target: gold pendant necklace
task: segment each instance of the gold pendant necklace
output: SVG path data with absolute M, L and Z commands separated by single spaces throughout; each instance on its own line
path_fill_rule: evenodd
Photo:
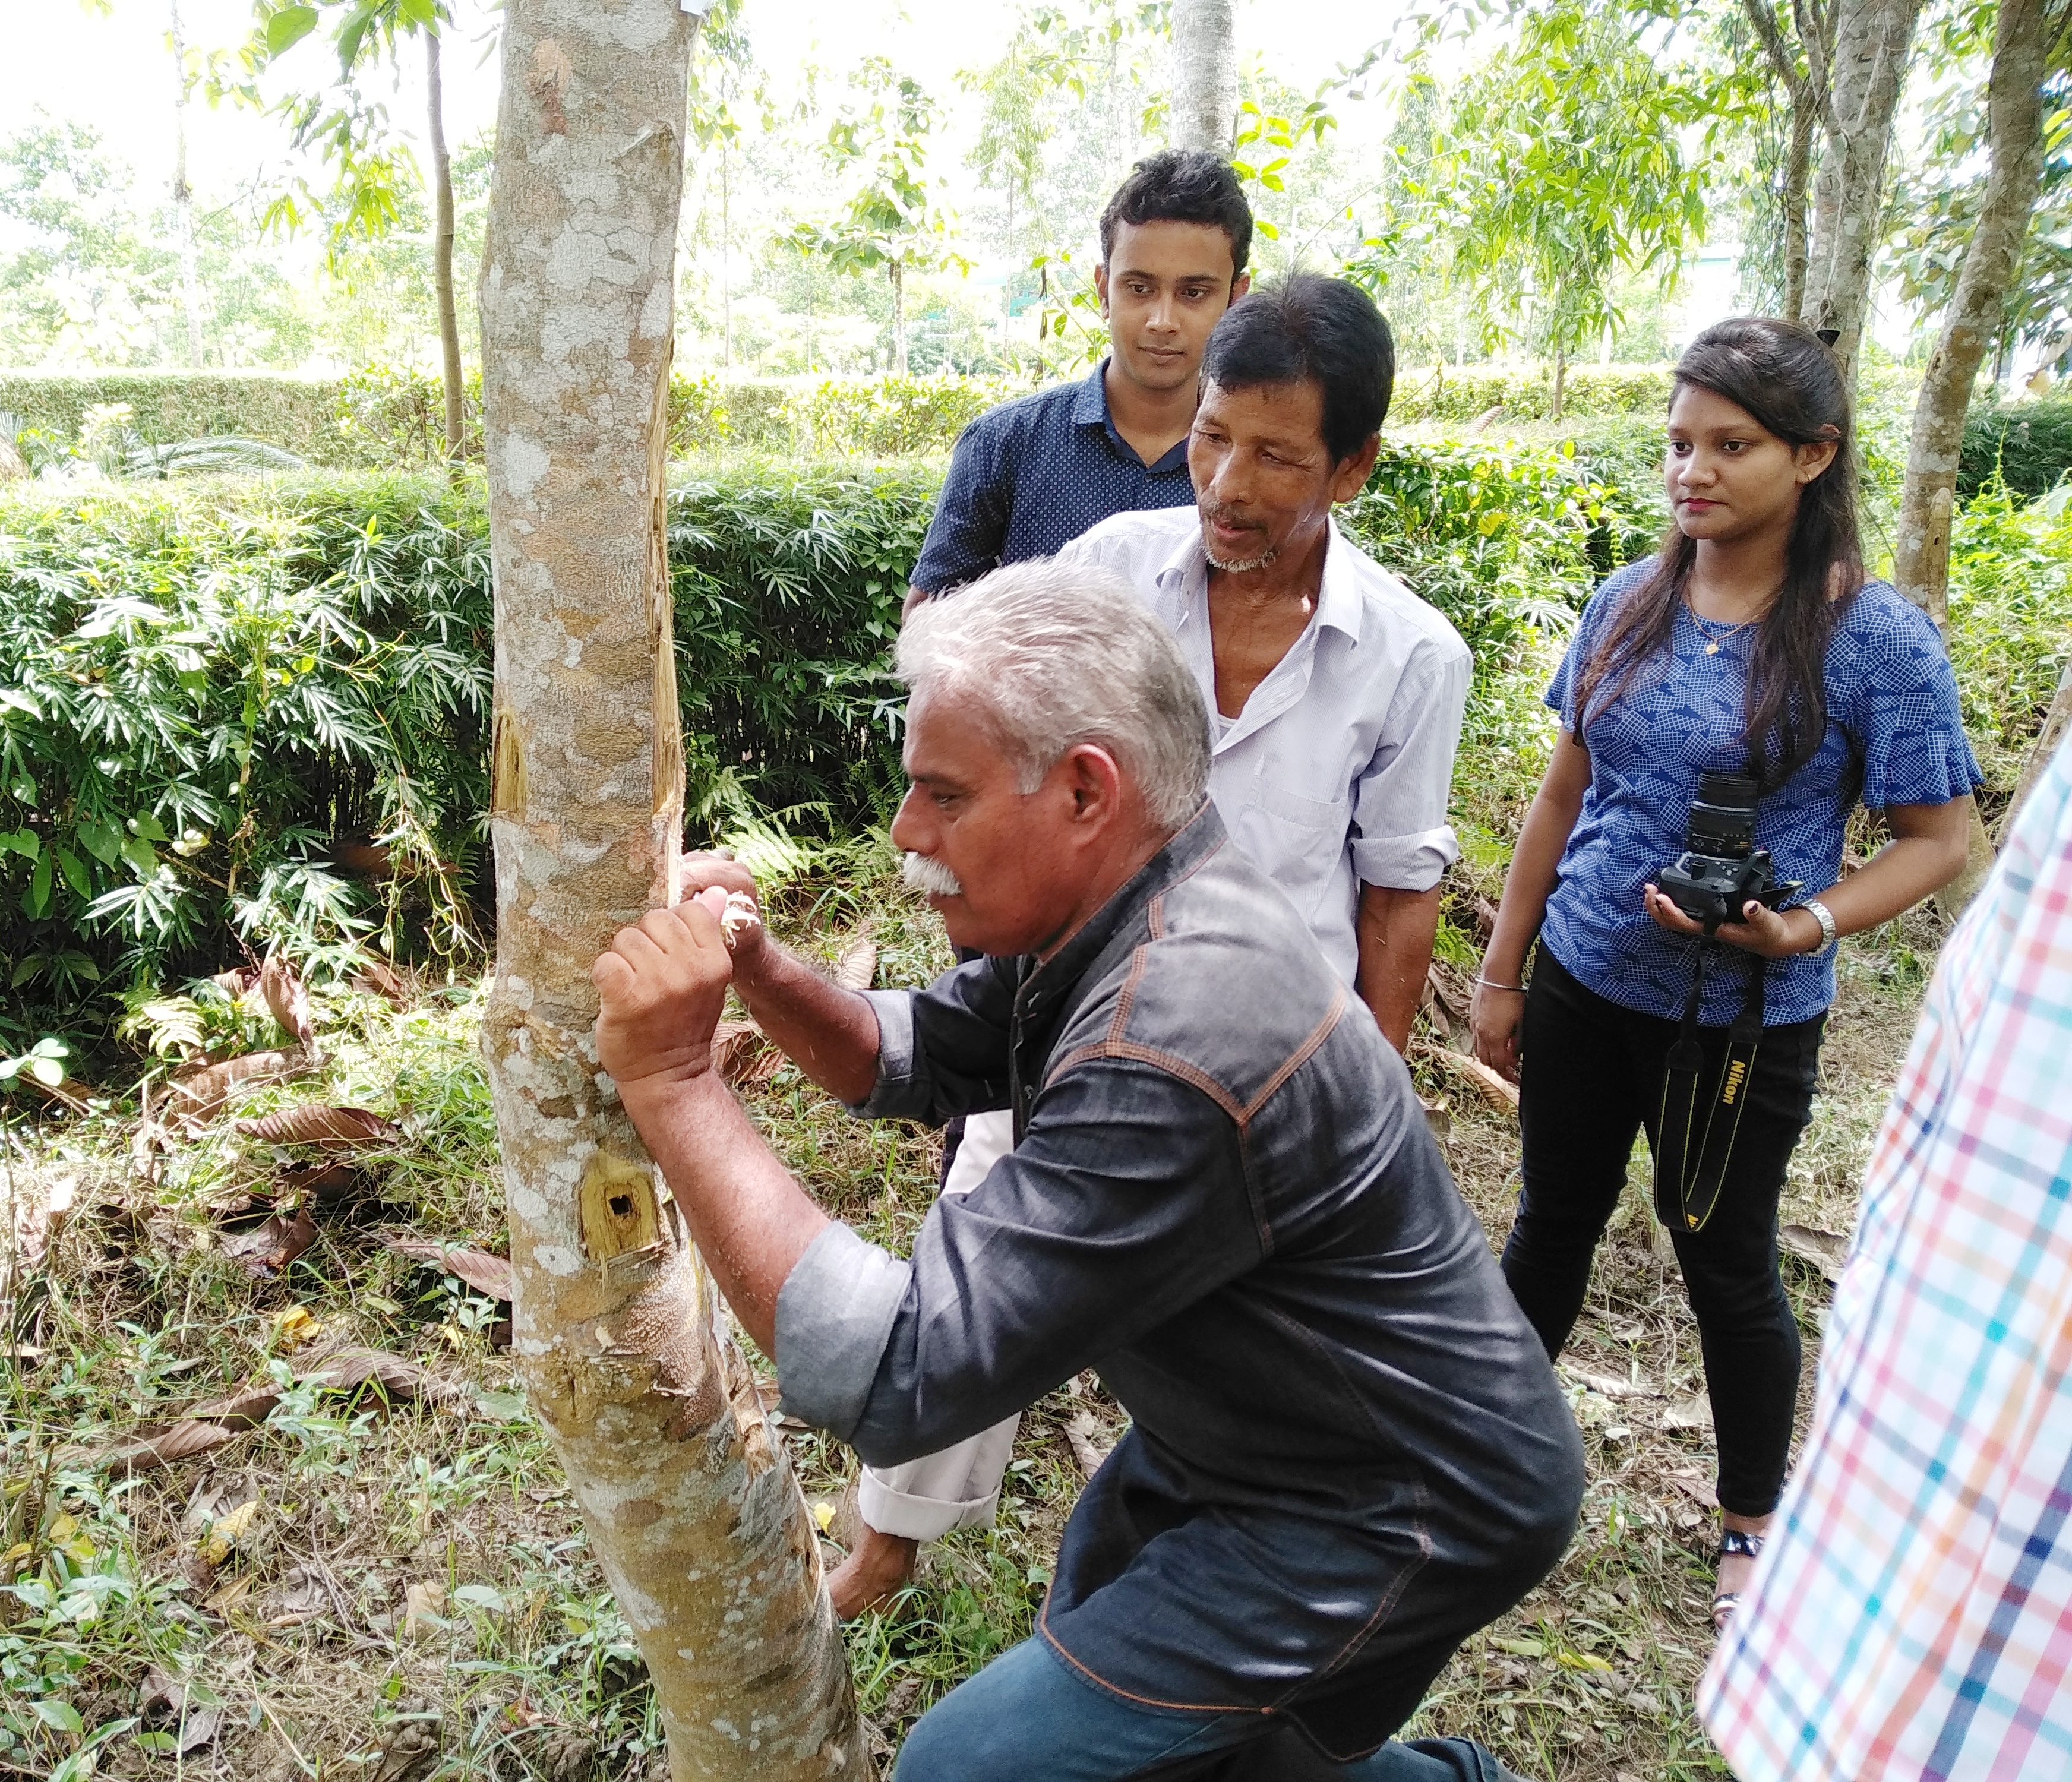
M 1709 625 L 1724 622 L 1710 620 L 1697 614 L 1686 598 L 1685 608 L 1704 639 L 1704 653 L 1709 655 L 1717 655 L 1723 644 L 1756 622 L 1756 618 L 1743 621 L 1715 638 L 1704 630 Z

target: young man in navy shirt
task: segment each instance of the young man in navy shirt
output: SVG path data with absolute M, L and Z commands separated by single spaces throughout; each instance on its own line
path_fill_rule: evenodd
M 1186 450 L 1197 405 L 1199 365 L 1209 334 L 1230 304 L 1246 293 L 1252 224 L 1247 201 L 1228 164 L 1207 152 L 1166 150 L 1141 161 L 1109 201 L 1100 221 L 1102 262 L 1093 276 L 1111 336 L 1111 354 L 1086 380 L 1052 387 L 1002 404 L 972 421 L 961 433 L 913 580 L 908 604 L 954 590 L 998 565 L 1050 555 L 1100 521 L 1120 511 L 1193 505 Z
M 1194 505 L 1187 458 L 1203 349 L 1218 320 L 1245 291 L 1253 221 L 1237 179 L 1226 162 L 1203 151 L 1166 150 L 1141 161 L 1105 207 L 1099 224 L 1103 260 L 1093 275 L 1111 336 L 1111 354 L 1088 379 L 1042 390 L 989 410 L 962 432 L 913 579 L 906 607 L 960 588 L 1002 565 L 1049 556 L 1112 514 Z M 895 1468 L 865 1469 L 857 1499 L 863 1532 L 849 1558 L 828 1579 L 835 1607 L 845 1619 L 890 1596 L 910 1577 L 919 1542 L 992 1520 L 1018 1416 L 943 1451 Z M 1013 1144 L 1012 1116 L 1000 1113 L 957 1123 L 943 1192 L 968 1193 Z

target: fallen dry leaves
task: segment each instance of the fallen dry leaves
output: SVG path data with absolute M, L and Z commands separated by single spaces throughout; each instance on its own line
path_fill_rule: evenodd
M 261 1118 L 236 1120 L 234 1129 L 241 1135 L 278 1144 L 306 1144 L 343 1148 L 396 1143 L 404 1136 L 400 1127 L 365 1108 L 327 1104 L 306 1104 Z
M 515 1271 L 510 1261 L 472 1247 L 421 1238 L 396 1237 L 384 1239 L 384 1246 L 396 1253 L 430 1263 L 453 1275 L 487 1296 L 507 1303 L 515 1299 Z
M 163 1467 L 225 1443 L 250 1431 L 271 1415 L 282 1396 L 282 1388 L 269 1381 L 195 1406 L 177 1417 L 142 1426 L 123 1439 L 97 1447 L 74 1447 L 59 1453 L 59 1464 L 104 1467 L 119 1473 L 132 1474 Z M 464 1390 L 440 1378 L 420 1363 L 385 1352 L 355 1346 L 312 1359 L 293 1376 L 296 1383 L 347 1392 L 372 1384 L 392 1399 L 417 1398 L 460 1409 L 470 1408 L 472 1402 Z
M 233 1091 L 283 1079 L 305 1068 L 307 1057 L 299 1048 L 249 1053 L 216 1063 L 189 1066 L 176 1071 L 168 1078 L 162 1110 L 167 1118 L 194 1125 L 206 1122 L 220 1111 Z
M 307 988 L 290 963 L 277 953 L 269 953 L 261 969 L 259 989 L 274 1020 L 305 1048 L 312 1045 L 314 1037 Z
M 313 1246 L 318 1236 L 317 1226 L 307 1209 L 298 1208 L 291 1213 L 277 1213 L 247 1231 L 225 1234 L 221 1240 L 223 1250 L 256 1279 L 267 1279 L 279 1274 Z

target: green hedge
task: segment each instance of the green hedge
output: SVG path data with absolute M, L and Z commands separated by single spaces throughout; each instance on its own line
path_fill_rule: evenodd
M 485 936 L 491 897 L 482 819 L 491 615 L 485 510 L 475 478 L 360 474 L 239 482 L 20 489 L 0 503 L 0 939 L 22 1004 L 0 1030 L 53 1024 L 109 981 L 175 979 L 220 966 L 240 932 L 254 946 L 283 937 L 302 948 L 377 926 L 406 955 Z M 897 779 L 884 656 L 935 499 L 939 466 L 717 470 L 675 488 L 668 506 L 680 688 L 693 807 L 745 799 L 837 828 L 870 818 Z M 1605 493 L 1560 453 L 1479 447 L 1392 449 L 1346 524 L 1453 617 L 1492 675 L 1512 664 L 1528 630 L 1563 625 L 1601 566 Z
M 2072 398 L 2061 396 L 1999 404 L 1975 410 L 1967 421 L 1959 458 L 1958 495 L 1968 500 L 1997 474 L 2016 495 L 2033 497 L 2045 494 L 2072 470 Z
M 286 448 L 314 465 L 339 468 L 419 469 L 436 463 L 443 449 L 443 401 L 438 376 L 407 367 L 370 367 L 340 378 L 298 377 L 275 373 L 125 372 L 92 377 L 0 372 L 0 409 L 68 444 L 77 440 L 86 409 L 97 404 L 129 404 L 136 431 L 150 444 L 220 433 L 254 438 Z M 945 454 L 970 418 L 1029 387 L 1005 380 L 956 376 L 758 380 L 679 375 L 672 385 L 671 450 L 684 457 L 719 448 L 781 456 L 886 458 Z M 1507 423 L 1544 421 L 1551 409 L 1551 380 L 1546 367 L 1404 369 L 1398 378 L 1392 423 L 1467 423 L 1496 407 Z M 1564 396 L 1567 416 L 1578 419 L 1660 413 L 1667 400 L 1669 373 L 1663 367 L 1572 367 Z M 480 458 L 479 370 L 467 376 L 464 456 Z
M 98 405 L 128 404 L 134 425 L 149 444 L 224 434 L 259 439 L 285 448 L 314 462 L 339 462 L 336 379 L 299 377 L 274 372 L 113 372 L 86 376 L 0 371 L 0 413 L 11 413 L 24 426 L 40 430 L 68 445 L 77 440 L 87 409 Z

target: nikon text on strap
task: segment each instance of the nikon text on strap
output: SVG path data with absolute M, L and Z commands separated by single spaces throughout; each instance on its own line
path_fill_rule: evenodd
M 1766 963 L 1760 955 L 1751 955 L 1753 979 L 1741 1011 L 1729 1029 L 1729 1043 L 1716 1079 L 1701 1092 L 1704 1060 L 1699 1035 L 1699 1016 L 1708 960 L 1719 944 L 1708 936 L 1696 943 L 1692 984 L 1678 1038 L 1668 1053 L 1655 1144 L 1655 1202 L 1657 1217 L 1672 1228 L 1695 1232 L 1704 1229 L 1716 1204 L 1751 1082 L 1763 1029 Z

